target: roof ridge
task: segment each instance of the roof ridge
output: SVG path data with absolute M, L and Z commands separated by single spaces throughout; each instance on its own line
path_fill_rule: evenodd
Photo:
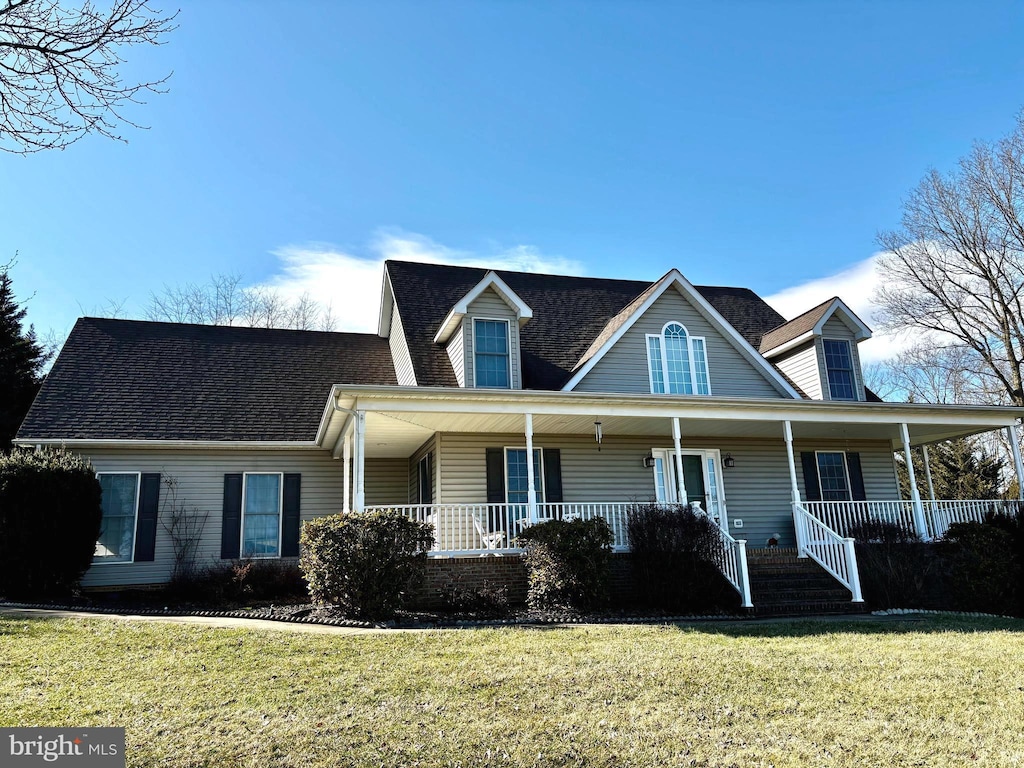
M 79 317 L 76 321 L 76 325 L 82 321 L 98 322 L 105 324 L 133 324 L 154 327 L 167 327 L 187 329 L 215 329 L 227 331 L 252 332 L 256 333 L 263 332 L 306 334 L 314 334 L 340 337 L 367 336 L 377 337 L 377 333 L 369 332 L 345 331 L 329 331 L 313 329 L 302 329 L 202 323 L 185 323 L 181 322 L 130 318 L 110 318 L 86 315 Z

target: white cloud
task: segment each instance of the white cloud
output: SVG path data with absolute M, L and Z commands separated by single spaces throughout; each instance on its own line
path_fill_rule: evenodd
M 374 332 L 377 326 L 384 261 L 388 259 L 531 272 L 548 272 L 556 274 L 581 274 L 584 267 L 578 262 L 558 257 L 546 256 L 533 246 L 519 245 L 509 248 L 495 248 L 492 253 L 477 253 L 453 249 L 421 235 L 394 230 L 384 230 L 373 239 L 366 255 L 350 253 L 325 244 L 289 245 L 273 251 L 281 263 L 280 272 L 261 283 L 292 300 L 307 294 L 323 306 L 330 307 L 339 331 Z
M 877 315 L 878 307 L 870 300 L 878 285 L 876 262 L 880 254 L 877 253 L 851 267 L 835 274 L 819 278 L 785 289 L 765 298 L 766 302 L 788 319 L 792 318 L 835 296 L 839 297 L 863 320 L 873 329 L 873 337 L 860 345 L 860 352 L 863 363 L 877 362 L 890 358 L 908 346 L 909 341 L 905 336 L 880 333 Z

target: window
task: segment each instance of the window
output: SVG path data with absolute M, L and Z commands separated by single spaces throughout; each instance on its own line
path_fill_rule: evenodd
M 823 348 L 829 388 L 830 398 L 834 400 L 857 400 L 850 342 L 845 340 L 835 340 L 823 339 Z
M 418 478 L 418 496 L 417 500 L 419 504 L 432 504 L 432 453 L 427 453 L 418 463 L 417 480 Z
M 647 334 L 647 349 L 651 389 L 652 393 L 711 395 L 708 370 L 705 338 L 690 336 L 684 326 L 676 322 L 665 324 L 661 334 Z
M 816 456 L 822 501 L 851 501 L 850 487 L 845 453 L 841 452 L 817 452 Z
M 475 387 L 510 388 L 509 322 L 504 320 L 475 319 L 474 324 L 474 353 Z
M 526 448 L 506 448 L 506 499 L 508 504 L 526 504 L 528 500 L 528 469 L 526 461 Z M 542 503 L 544 499 L 543 488 L 543 473 L 542 448 L 533 448 L 533 460 L 534 486 L 538 503 Z
M 136 527 L 136 513 L 138 508 L 140 473 L 101 473 L 97 474 L 102 490 L 102 518 L 99 536 L 94 553 L 95 557 L 105 562 L 129 562 L 133 561 Z
M 245 473 L 244 478 L 242 508 L 243 512 L 242 531 L 242 557 L 262 558 L 267 557 L 278 557 L 280 553 L 281 508 L 282 498 L 282 475 L 278 473 Z

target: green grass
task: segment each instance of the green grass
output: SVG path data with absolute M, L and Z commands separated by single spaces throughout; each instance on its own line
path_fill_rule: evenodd
M 218 766 L 448 765 L 731 766 L 1021 765 L 1024 761 L 1024 636 L 1021 622 L 947 619 L 900 624 L 809 623 L 683 627 L 589 627 L 545 630 L 503 629 L 341 636 L 227 630 L 99 620 L 0 620 L 0 726 L 127 726 L 129 765 Z

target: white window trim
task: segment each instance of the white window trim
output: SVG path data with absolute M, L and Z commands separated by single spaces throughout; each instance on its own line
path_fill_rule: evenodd
M 521 446 L 505 446 L 503 451 L 504 465 L 504 482 L 505 504 L 526 504 L 526 502 L 509 502 L 508 452 L 511 450 L 519 450 L 526 451 L 527 447 L 523 445 Z M 544 501 L 538 500 L 538 503 L 546 503 L 545 471 L 545 464 L 544 449 L 534 445 L 533 450 L 540 453 L 540 459 L 539 476 L 535 477 L 539 490 L 540 496 Z
M 858 378 L 856 366 L 854 359 L 852 343 L 849 339 L 845 339 L 822 337 L 821 353 L 823 366 L 825 373 L 825 380 L 824 384 L 828 391 L 829 399 L 836 402 L 855 402 L 861 399 L 858 395 Z M 831 389 L 831 382 L 829 378 L 829 369 L 828 360 L 825 349 L 825 342 L 833 342 L 845 344 L 849 355 L 853 394 L 853 398 L 837 398 L 833 397 Z
M 141 495 L 141 471 L 98 471 L 95 475 L 98 481 L 101 475 L 136 475 L 136 490 L 134 508 L 134 521 L 131 559 L 119 559 L 115 560 L 108 556 L 98 556 L 94 554 L 92 561 L 93 565 L 103 564 L 108 565 L 122 565 L 133 564 L 137 545 L 137 532 L 139 513 L 139 507 Z
M 511 321 L 507 318 L 497 318 L 481 316 L 473 316 L 471 321 L 473 336 L 473 360 L 472 364 L 473 382 L 473 388 L 499 390 L 506 389 L 511 390 L 513 381 L 512 340 L 511 335 Z M 508 360 L 507 387 L 482 386 L 477 382 L 476 357 L 478 353 L 476 326 L 477 320 L 504 323 L 506 327 L 506 355 Z
M 712 391 L 708 347 L 705 336 L 692 336 L 685 325 L 678 321 L 669 321 L 663 325 L 660 334 L 645 334 L 645 350 L 647 357 L 647 362 L 649 381 L 649 389 L 652 394 L 685 394 L 698 395 L 696 366 L 693 351 L 692 340 L 697 339 L 703 343 L 705 368 L 708 384 L 708 394 L 698 396 L 712 396 Z M 667 356 L 665 340 L 665 331 L 669 325 L 678 325 L 683 328 L 687 341 L 686 341 L 688 360 L 690 370 L 692 393 L 670 393 Z M 661 356 L 661 367 L 665 389 L 665 393 L 656 393 L 654 385 L 650 338 L 658 339 Z
M 707 465 L 707 459 L 713 459 L 717 476 L 717 499 L 719 506 L 719 518 L 724 529 L 728 531 L 728 519 L 724 476 L 720 449 L 703 449 L 682 447 L 680 452 L 682 456 L 695 456 L 700 457 L 706 496 L 710 491 L 711 485 Z M 675 472 L 675 448 L 651 448 L 651 455 L 661 457 L 666 463 L 666 496 L 672 500 L 665 503 L 678 503 L 676 496 L 677 488 L 671 484 L 668 467 L 671 466 L 671 472 Z M 657 489 L 657 471 L 656 466 L 651 468 L 656 495 Z
M 847 455 L 846 450 L 815 450 L 815 467 L 817 476 L 819 497 L 823 502 L 825 494 L 821 481 L 821 470 L 818 456 L 822 454 L 842 454 L 842 464 L 846 485 L 847 499 L 844 501 L 853 501 L 852 486 L 850 480 Z
M 432 463 L 430 459 L 432 452 L 429 451 L 421 457 L 417 463 L 417 481 L 416 492 L 417 496 L 416 501 L 417 505 L 434 504 L 433 498 L 434 494 L 433 489 L 433 476 L 428 477 L 428 485 L 431 489 L 430 493 L 431 497 L 431 502 L 423 502 L 423 489 L 424 473 L 423 471 L 424 463 L 428 463 L 428 467 L 432 468 Z
M 243 472 L 243 480 L 241 506 L 240 542 L 239 553 L 241 559 L 281 559 L 283 523 L 283 472 Z M 279 479 L 278 510 L 278 535 L 277 540 L 278 546 L 276 555 L 257 554 L 248 555 L 244 554 L 245 540 L 245 532 L 247 479 L 250 475 L 254 476 L 277 475 Z

